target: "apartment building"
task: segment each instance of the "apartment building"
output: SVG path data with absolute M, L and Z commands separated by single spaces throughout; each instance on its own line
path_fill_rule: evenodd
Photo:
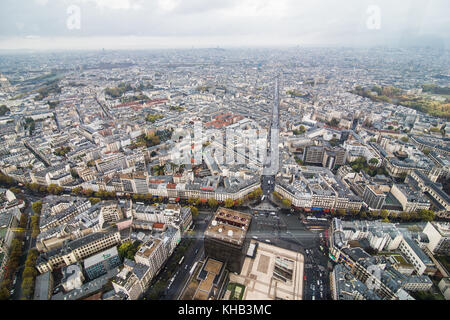
M 106 233 L 96 232 L 75 240 L 65 243 L 62 248 L 43 253 L 39 256 L 36 267 L 39 272 L 42 273 L 64 266 L 70 265 L 83 260 L 86 258 L 111 247 L 118 245 L 121 241 L 121 237 L 119 232 Z

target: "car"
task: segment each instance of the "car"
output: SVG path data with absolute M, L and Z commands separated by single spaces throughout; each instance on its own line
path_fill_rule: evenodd
M 320 296 L 323 300 L 323 294 L 324 293 L 320 292 Z
M 320 284 L 320 280 L 317 280 L 317 284 L 319 287 Z
M 270 243 L 272 242 L 268 239 L 264 240 L 269 243 Z

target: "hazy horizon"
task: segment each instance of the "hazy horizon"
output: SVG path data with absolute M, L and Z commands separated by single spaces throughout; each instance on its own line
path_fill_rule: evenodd
M 426 46 L 448 48 L 450 25 L 447 15 L 450 4 L 444 0 L 414 0 L 393 2 L 384 0 L 349 0 L 343 1 L 321 0 L 311 3 L 306 1 L 284 0 L 223 0 L 219 1 L 189 0 L 25 0 L 19 1 L 3 0 L 1 4 L 0 35 L 0 50 L 77 50 L 122 49 L 129 50 L 152 49 L 177 49 L 221 47 L 225 48 L 246 47 L 276 47 L 317 46 L 321 47 Z

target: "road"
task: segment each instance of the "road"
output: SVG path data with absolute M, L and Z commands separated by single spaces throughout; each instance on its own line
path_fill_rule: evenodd
M 176 300 L 178 299 L 190 276 L 190 270 L 196 262 L 203 258 L 204 254 L 203 243 L 203 235 L 213 215 L 213 211 L 200 211 L 198 216 L 195 220 L 194 236 L 194 241 L 187 250 L 184 255 L 185 259 L 179 267 L 174 276 L 174 280 L 166 290 L 164 296 L 160 299 L 165 300 Z M 158 279 L 166 277 L 167 270 L 163 269 L 157 276 L 155 283 Z
M 26 195 L 27 200 L 28 204 L 23 212 L 28 215 L 27 230 L 25 234 L 24 243 L 22 250 L 23 252 L 19 260 L 19 265 L 16 272 L 17 275 L 16 282 L 13 287 L 14 291 L 10 298 L 13 300 L 20 300 L 22 296 L 22 289 L 21 285 L 23 280 L 22 275 L 24 268 L 24 266 L 29 250 L 35 247 L 36 243 L 36 239 L 31 237 L 32 231 L 30 227 L 31 218 L 34 214 L 32 208 L 32 203 L 36 201 L 40 200 L 40 198 L 33 196 Z
M 275 245 L 291 250 L 295 249 L 300 252 L 305 256 L 305 276 L 303 298 L 305 300 L 312 300 L 314 295 L 314 300 L 326 300 L 331 298 L 330 294 L 329 285 L 328 268 L 329 260 L 326 254 L 326 248 L 324 238 L 324 231 L 313 232 L 309 230 L 305 224 L 301 220 L 299 214 L 285 213 L 278 211 L 274 219 L 281 221 L 273 224 L 277 230 L 273 230 L 273 235 L 270 241 Z M 325 252 L 320 251 L 320 245 L 324 248 Z M 291 248 L 286 247 L 286 243 L 289 243 Z
M 261 187 L 263 191 L 263 194 L 267 196 L 274 191 L 275 181 L 275 177 L 278 172 L 279 166 L 279 80 L 277 76 L 275 85 L 274 100 L 272 112 L 272 118 L 271 125 L 269 131 L 267 150 L 266 154 L 266 158 L 263 162 L 263 170 L 261 180 Z

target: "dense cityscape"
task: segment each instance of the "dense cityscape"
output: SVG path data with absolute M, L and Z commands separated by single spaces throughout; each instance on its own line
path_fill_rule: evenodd
M 288 49 L 207 49 L 124 51 L 104 50 L 80 52 L 1 54 L 0 59 L 0 184 L 0 246 L 1 279 L 0 298 L 4 300 L 415 300 L 441 300 L 450 298 L 450 197 L 450 120 L 449 52 L 430 48 L 373 48 L 369 49 L 296 47 Z

